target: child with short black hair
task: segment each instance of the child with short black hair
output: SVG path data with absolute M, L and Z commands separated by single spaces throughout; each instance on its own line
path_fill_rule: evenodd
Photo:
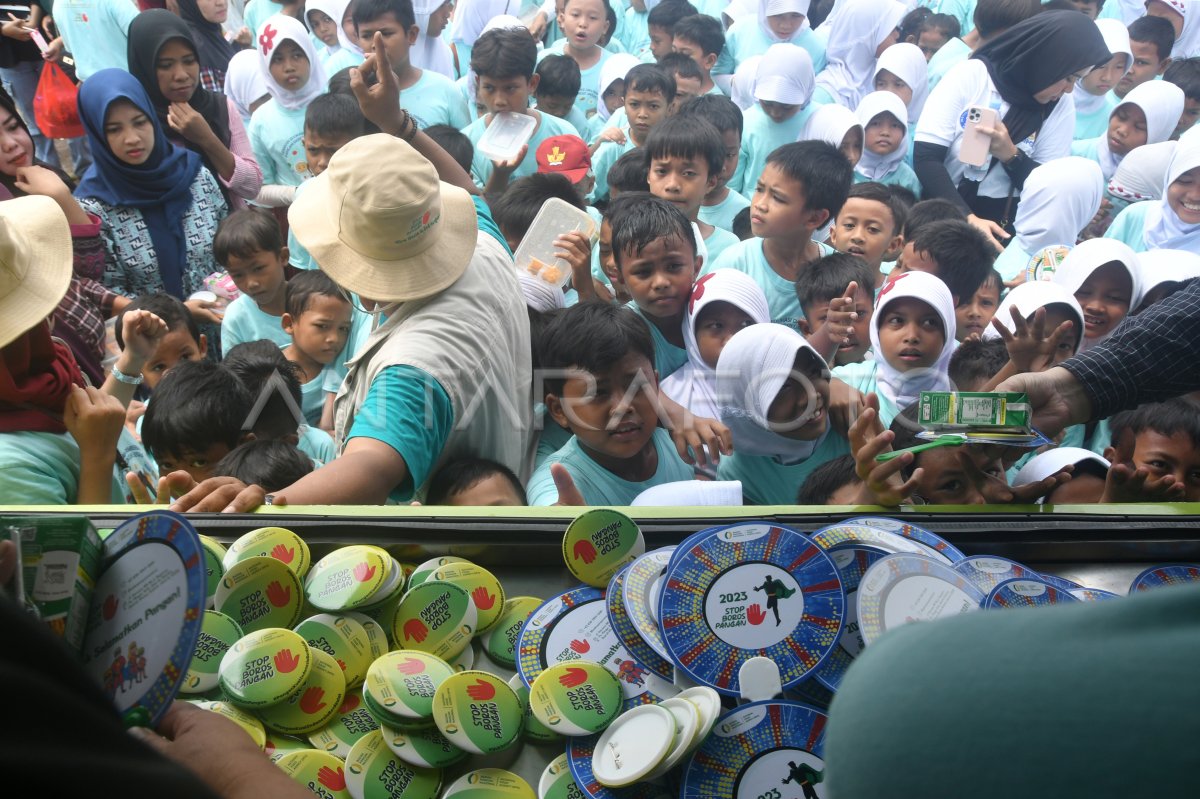
M 538 172 L 514 181 L 503 194 L 491 204 L 494 220 L 514 253 L 522 238 L 547 200 L 557 198 L 581 210 L 587 208 L 572 183 L 563 175 Z
M 1181 501 L 1194 502 L 1200 500 L 1200 408 L 1193 399 L 1180 397 L 1163 402 L 1143 404 L 1134 410 L 1118 414 L 1111 418 L 1112 444 L 1105 451 L 1103 456 L 1113 464 L 1102 502 L 1139 501 Z
M 547 55 L 538 62 L 535 71 L 537 83 L 534 93 L 537 109 L 570 123 L 580 137 L 586 136 L 588 128 L 587 117 L 573 105 L 581 87 L 581 75 L 578 63 L 568 55 Z
M 798 330 L 803 313 L 794 288 L 806 267 L 819 258 L 836 252 L 831 246 L 813 240 L 813 233 L 825 225 L 841 211 L 851 186 L 852 174 L 848 161 L 834 146 L 818 141 L 805 141 L 785 145 L 772 152 L 757 182 L 751 205 L 751 228 L 756 237 L 730 247 L 706 269 L 734 268 L 751 275 L 765 292 L 771 309 L 772 320 Z
M 919 23 L 912 38 L 904 37 L 902 41 L 908 41 L 918 46 L 928 62 L 947 42 L 961 35 L 962 30 L 959 20 L 950 14 L 936 13 L 928 16 Z
M 675 80 L 671 75 L 655 65 L 643 64 L 631 69 L 626 78 L 624 107 L 628 124 L 628 135 L 620 134 L 621 142 L 607 139 L 602 135 L 602 142 L 593 157 L 593 170 L 597 181 L 591 198 L 595 201 L 606 200 L 609 195 L 608 173 L 611 166 L 623 155 L 636 148 L 643 146 L 651 130 L 666 117 L 676 94 Z
M 315 270 L 301 273 L 288 282 L 286 296 L 286 310 L 282 319 L 283 329 L 292 337 L 292 343 L 282 351 L 288 359 L 297 363 L 303 372 L 302 387 L 302 411 L 310 426 L 319 426 L 327 402 L 332 402 L 332 397 L 327 399 L 326 394 L 336 394 L 342 379 L 338 358 L 349 340 L 352 318 L 352 307 L 342 290 L 323 272 Z
M 699 66 L 689 57 L 680 53 L 670 52 L 658 61 L 658 65 L 674 77 L 676 84 L 676 94 L 670 110 L 671 115 L 676 113 L 682 104 L 702 94 L 701 86 L 703 81 L 703 74 Z
M 845 454 L 826 462 L 810 473 L 802 485 L 797 498 L 797 504 L 810 506 L 827 505 L 858 505 L 858 489 L 862 482 L 857 474 L 855 457 L 851 454 Z
M 1133 59 L 1132 65 L 1113 90 L 1113 95 L 1121 100 L 1136 86 L 1161 76 L 1171 63 L 1171 53 L 1175 40 L 1175 30 L 1168 21 L 1159 17 L 1145 16 L 1137 19 L 1128 26 L 1128 32 Z
M 943 220 L 926 224 L 905 238 L 905 245 L 892 276 L 915 271 L 926 272 L 940 278 L 950 290 L 956 306 L 964 298 L 971 298 L 992 269 L 997 254 L 985 235 L 968 222 L 956 220 Z
M 751 216 L 750 207 L 748 206 L 738 212 L 733 221 L 732 230 L 742 243 L 754 237 L 750 220 Z
M 471 140 L 462 132 L 449 125 L 434 125 L 425 129 L 424 133 L 448 153 L 465 172 L 470 174 L 475 154 L 475 150 Z
M 745 197 L 729 188 L 728 184 L 738 170 L 741 145 L 743 116 L 737 105 L 720 93 L 709 93 L 683 104 L 676 114 L 684 118 L 703 118 L 714 126 L 720 135 L 724 154 L 724 161 L 715 186 L 705 197 L 699 212 L 700 221 L 733 232 L 733 220 L 741 210 L 749 207 L 749 202 Z
M 281 327 L 287 284 L 284 270 L 287 256 L 283 248 L 279 227 L 275 217 L 262 209 L 248 208 L 233 212 L 220 223 L 213 241 L 214 254 L 217 261 L 228 273 L 240 294 L 227 308 L 221 326 L 221 341 L 222 355 L 227 355 L 230 349 L 240 343 L 266 339 L 281 347 L 287 346 L 291 340 Z
M 970 298 L 957 304 L 955 309 L 958 341 L 962 342 L 973 336 L 980 337 L 990 327 L 992 319 L 996 314 L 1004 288 L 1002 276 L 993 268 Z M 1002 318 L 1001 322 L 1008 325 L 1011 320 Z
M 1009 355 L 1002 338 L 988 339 L 976 338 L 962 342 L 952 355 L 949 364 L 948 373 L 952 389 L 964 392 L 972 392 L 985 391 L 987 386 L 1009 361 Z
M 673 28 L 672 48 L 674 52 L 682 54 L 694 60 L 702 74 L 700 94 L 721 94 L 720 90 L 712 80 L 711 73 L 725 45 L 725 35 L 721 23 L 716 19 L 706 14 L 698 14 L 682 18 L 676 22 Z
M 1184 90 L 1185 98 L 1185 107 L 1179 123 L 1170 138 L 1176 140 L 1193 127 L 1200 116 L 1200 57 L 1188 57 L 1186 58 L 1174 58 L 1163 74 L 1163 80 L 1172 83 Z
M 622 193 L 649 191 L 644 152 L 641 148 L 636 148 L 627 152 L 616 160 L 608 171 L 609 193 L 609 205 Z
M 672 51 L 675 25 L 683 19 L 697 14 L 697 9 L 688 0 L 663 0 L 646 14 L 646 21 L 650 52 L 656 61 L 660 60 Z
M 542 463 L 526 485 L 530 505 L 553 505 L 560 500 L 553 473 L 565 469 L 587 505 L 628 505 L 642 491 L 655 485 L 691 479 L 694 471 L 681 460 L 668 432 L 658 426 L 657 378 L 654 373 L 655 351 L 650 325 L 631 310 L 601 303 L 581 303 L 562 312 L 546 331 L 539 356 L 543 368 L 550 371 L 544 400 L 553 419 L 574 434 L 568 443 Z M 651 197 L 647 202 L 658 205 L 654 217 L 675 216 L 676 237 L 691 236 L 690 227 L 675 208 Z M 623 225 L 621 242 L 633 254 L 640 232 Z M 643 207 L 637 218 L 649 216 Z
M 142 369 L 143 386 L 152 393 L 165 375 L 182 361 L 204 360 L 207 356 L 208 342 L 189 310 L 179 299 L 164 293 L 152 293 L 135 298 L 115 319 L 116 344 L 124 351 L 126 345 L 123 338 L 123 323 L 126 315 L 135 311 L 148 311 L 161 319 L 167 327 L 167 332 L 160 340 L 154 352 L 145 362 Z
M 602 38 L 610 32 L 611 26 L 608 16 L 610 10 L 607 0 L 565 0 L 557 15 L 557 21 L 565 36 L 540 52 L 543 59 L 552 55 L 566 55 L 576 61 L 580 70 L 581 80 L 580 89 L 573 102 L 574 107 L 587 119 L 595 113 L 599 95 L 600 73 L 605 62 L 613 54 L 601 45 Z
M 528 504 L 525 490 L 516 475 L 503 465 L 491 460 L 476 458 L 464 458 L 446 463 L 431 477 L 426 496 L 425 505 L 466 506 L 524 506 Z
M 819 259 L 808 266 L 796 284 L 796 290 L 804 318 L 800 320 L 800 330 L 819 353 L 833 353 L 830 365 L 843 365 L 864 360 L 870 348 L 870 324 L 874 303 L 874 270 L 860 257 L 839 252 Z M 848 336 L 833 333 L 827 324 L 834 301 L 845 297 L 851 284 L 855 286 L 853 304 L 841 312 L 856 314 L 850 325 L 854 331 Z
M 828 243 L 838 250 L 862 258 L 875 273 L 872 281 L 860 286 L 873 291 L 884 283 L 883 262 L 897 256 L 903 245 L 902 230 L 907 217 L 907 210 L 897 197 L 892 187 L 876 182 L 866 182 L 853 185 L 830 230 Z
M 217 463 L 212 472 L 213 476 L 226 476 L 235 478 L 248 485 L 259 485 L 268 493 L 279 492 L 314 470 L 313 461 L 295 445 L 282 440 L 272 439 L 255 439 L 239 444 Z

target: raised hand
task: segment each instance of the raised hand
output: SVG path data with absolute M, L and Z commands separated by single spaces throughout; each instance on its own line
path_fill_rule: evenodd
M 418 643 L 422 643 L 427 638 L 429 630 L 425 624 L 419 619 L 409 619 L 403 626 L 403 632 L 405 640 L 414 640 Z
M 827 362 L 832 365 L 839 347 L 851 343 L 854 332 L 854 323 L 858 321 L 858 313 L 854 310 L 858 287 L 857 282 L 851 281 L 842 297 L 833 298 L 830 302 L 825 322 L 819 330 L 814 332 L 811 343 L 822 353 L 828 353 Z
M 1014 305 L 1010 310 L 1013 327 L 1012 333 L 997 316 L 992 319 L 992 324 L 1004 341 L 1014 368 L 1021 373 L 1042 371 L 1052 364 L 1058 348 L 1064 339 L 1071 332 L 1072 325 L 1071 321 L 1064 321 L 1053 331 L 1047 335 L 1045 324 L 1046 310 L 1040 307 L 1035 313 L 1032 323 L 1028 322 Z
M 291 587 L 284 587 L 277 581 L 272 581 L 267 588 L 266 594 L 268 599 L 273 606 L 281 608 L 289 604 L 291 597 Z
M 382 130 L 392 135 L 398 135 L 401 131 L 400 97 L 399 86 L 384 46 L 382 33 L 376 32 L 372 41 L 372 50 L 359 67 L 350 69 L 350 85 L 365 117 Z M 368 86 L 364 76 L 374 74 L 378 80 L 374 86 Z
M 587 674 L 586 670 L 577 667 L 567 668 L 559 678 L 560 683 L 563 687 L 572 688 L 579 686 L 587 680 Z
M 522 146 L 517 155 L 510 159 L 503 161 L 492 160 L 493 170 L 502 177 L 509 177 L 520 165 L 528 152 L 528 144 Z
M 303 694 L 298 704 L 301 710 L 307 714 L 314 715 L 327 706 L 327 703 L 323 701 L 324 695 L 324 689 L 318 686 L 311 686 Z
M 750 624 L 756 626 L 761 624 L 765 619 L 767 614 L 762 609 L 759 604 L 755 603 L 747 607 L 746 612 L 747 619 Z
M 562 506 L 583 506 L 587 504 L 566 467 L 557 463 L 551 465 L 550 471 L 557 490 L 559 499 L 556 504 Z
M 1019 374 L 1002 382 L 995 390 L 1001 392 L 1027 393 L 1033 412 L 1034 426 L 1048 437 L 1053 437 L 1070 425 L 1085 422 L 1092 416 L 1091 401 L 1077 379 L 1067 370 L 1061 367 L 1053 367 L 1043 372 Z
M 590 564 L 595 561 L 598 554 L 593 544 L 587 540 L 580 540 L 575 543 L 573 549 L 573 556 L 575 560 L 583 560 L 585 564 Z
M 291 673 L 299 665 L 300 659 L 298 655 L 292 653 L 290 649 L 284 649 L 279 651 L 274 655 L 273 660 L 276 670 L 281 673 Z
M 1171 475 L 1165 475 L 1155 478 L 1145 467 L 1136 467 L 1131 463 L 1112 463 L 1106 478 L 1104 493 L 1099 501 L 1105 503 L 1166 502 L 1183 500 L 1186 487 Z
M 128 355 L 133 362 L 130 366 L 140 371 L 142 365 L 151 358 L 168 331 L 168 326 L 160 317 L 146 310 L 133 310 L 125 313 L 122 317 L 122 336 L 124 343 L 123 355 Z
M 92 387 L 73 386 L 64 407 L 63 423 L 79 445 L 81 458 L 86 456 L 95 457 L 115 452 L 118 439 L 125 420 L 125 409 L 119 400 Z
M 488 591 L 486 587 L 479 586 L 472 591 L 472 598 L 477 608 L 481 610 L 490 610 L 495 604 L 496 597 Z
M 474 685 L 469 686 L 465 689 L 469 697 L 477 701 L 487 701 L 493 699 L 496 694 L 496 689 L 489 683 L 481 679 L 477 679 Z
M 856 472 L 863 485 L 858 497 L 862 504 L 876 504 L 886 506 L 899 505 L 911 496 L 923 474 L 922 469 L 916 469 L 906 482 L 901 473 L 914 461 L 914 453 L 906 452 L 883 462 L 876 460 L 880 454 L 891 452 L 896 433 L 884 429 L 879 416 L 877 395 L 870 393 L 865 396 L 866 407 L 850 427 L 848 437 L 855 460 Z

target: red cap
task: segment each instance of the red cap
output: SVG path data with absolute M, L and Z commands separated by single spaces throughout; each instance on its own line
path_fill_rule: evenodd
M 587 144 L 577 135 L 559 135 L 544 140 L 537 149 L 536 154 L 537 172 L 542 173 L 563 174 L 573 183 L 577 183 L 587 175 L 591 168 L 591 159 Z

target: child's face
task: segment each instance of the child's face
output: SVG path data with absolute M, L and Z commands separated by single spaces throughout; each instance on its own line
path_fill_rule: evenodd
M 511 483 L 504 475 L 497 473 L 488 476 L 457 493 L 446 498 L 446 505 L 453 506 L 521 506 L 525 504 L 515 491 Z
M 696 221 L 700 207 L 705 195 L 714 188 L 717 179 L 709 175 L 707 163 L 701 159 L 676 156 L 668 156 L 651 160 L 647 177 L 650 191 L 655 196 L 668 201 L 675 205 L 692 221 Z
M 784 41 L 790 40 L 804 23 L 805 15 L 794 12 L 767 16 L 767 26 L 775 36 Z
M 719 54 L 705 54 L 702 47 L 698 43 L 675 35 L 672 42 L 672 50 L 691 58 L 699 67 L 703 73 L 707 76 L 714 65 Z
M 759 104 L 763 111 L 773 122 L 780 123 L 792 118 L 801 110 L 802 106 L 798 105 L 781 103 L 772 101 L 758 100 Z
M 972 335 L 982 336 L 995 314 L 999 303 L 1000 290 L 997 284 L 987 280 L 975 293 L 970 300 L 957 306 L 955 310 L 956 318 L 956 336 L 960 342 Z M 1011 319 L 1002 319 L 1008 328 L 1012 327 Z
M 1081 82 L 1082 89 L 1090 94 L 1098 96 L 1105 94 L 1117 85 L 1123 74 L 1128 61 L 1128 56 L 1123 53 L 1118 53 L 1110 58 L 1104 65 L 1094 69 L 1085 76 Z
M 323 173 L 328 166 L 330 160 L 335 153 L 351 141 L 355 137 L 342 134 L 331 136 L 323 136 L 308 127 L 304 128 L 303 142 L 306 153 L 308 171 L 315 177 Z
M 1071 322 L 1071 328 L 1064 336 L 1060 342 L 1053 357 L 1052 366 L 1056 366 L 1074 355 L 1078 344 L 1079 331 L 1076 329 L 1078 325 L 1074 319 L 1074 315 L 1069 308 L 1061 304 L 1050 304 L 1045 311 L 1045 331 L 1050 332 L 1056 330 L 1063 322 Z
M 308 58 L 301 46 L 290 40 L 284 40 L 273 52 L 270 59 L 269 71 L 275 82 L 287 91 L 299 91 L 307 84 L 311 69 Z
M 875 269 L 879 268 L 886 253 L 899 247 L 900 240 L 896 233 L 891 210 L 887 205 L 879 201 L 858 197 L 850 197 L 843 206 L 829 235 L 829 243 L 840 251 L 859 256 Z
M 613 113 L 624 105 L 625 85 L 625 79 L 619 79 L 612 82 L 605 90 L 602 95 L 602 99 L 610 114 Z
M 454 3 L 447 0 L 434 11 L 430 16 L 426 32 L 426 35 L 431 38 L 436 38 L 441 36 L 449 20 L 454 8 Z
M 839 346 L 835 356 L 835 365 L 841 365 L 863 361 L 870 346 L 869 332 L 873 307 L 873 287 L 858 287 L 854 299 L 854 311 L 859 318 L 852 325 L 852 330 L 847 343 Z M 827 321 L 830 301 L 817 301 L 805 310 L 805 319 L 802 323 L 806 333 L 817 330 Z
M 677 88 L 675 97 L 671 105 L 671 112 L 673 113 L 689 100 L 700 95 L 702 91 L 700 79 L 683 77 L 676 72 L 674 76 Z
M 672 235 L 651 241 L 639 253 L 630 248 L 621 254 L 618 270 L 619 279 L 644 314 L 661 319 L 681 319 L 700 264 L 691 245 L 679 235 Z
M 918 38 L 917 44 L 925 56 L 928 62 L 933 56 L 950 39 L 940 28 L 933 28 L 921 32 Z
M 970 457 L 981 472 L 1000 480 L 1005 480 L 1005 472 L 999 461 L 987 459 L 979 447 L 941 447 L 919 453 L 913 463 L 914 469 L 919 467 L 923 473 L 913 493 L 929 504 L 966 505 L 987 503 L 976 477 L 966 468 L 961 460 L 963 456 Z
M 578 51 L 589 51 L 597 45 L 608 29 L 609 25 L 603 3 L 598 0 L 568 0 L 559 16 L 558 22 L 571 48 Z
M 653 397 L 657 395 L 657 380 L 653 365 L 643 354 L 629 352 L 606 371 L 594 374 L 572 369 L 564 383 L 562 397 L 547 396 L 547 405 L 555 421 L 571 430 L 586 451 L 600 456 L 597 460 L 623 461 L 636 457 L 649 445 L 658 421 Z
M 383 40 L 383 46 L 395 73 L 408 68 L 410 49 L 417 39 L 419 29 L 414 25 L 406 29 L 395 16 L 393 12 L 389 11 L 374 19 L 359 25 L 360 44 L 365 53 L 373 53 L 374 33 L 381 33 Z
M 722 143 L 724 151 L 724 159 L 722 169 L 717 178 L 715 189 L 723 188 L 737 170 L 740 152 L 741 137 L 739 132 L 731 130 L 721 132 Z
M 1185 107 L 1178 124 L 1172 136 L 1173 140 L 1177 138 L 1192 128 L 1200 117 L 1200 100 L 1194 99 L 1189 97 L 1185 99 Z
M 142 110 L 129 101 L 122 99 L 111 103 L 105 115 L 104 130 L 107 144 L 114 156 L 124 163 L 135 166 L 145 163 L 153 150 L 155 134 L 151 120 Z
M 1182 33 L 1184 19 L 1182 15 L 1177 12 L 1161 0 L 1149 0 L 1146 4 L 1146 15 L 1151 16 L 1160 17 L 1166 19 L 1172 24 L 1177 39 Z
M 1144 112 L 1139 106 L 1132 104 L 1122 104 L 1110 116 L 1107 133 L 1109 150 L 1115 155 L 1123 157 L 1135 148 L 1143 145 L 1148 141 L 1147 122 Z
M 295 348 L 306 357 L 321 365 L 329 365 L 342 352 L 348 339 L 351 327 L 352 311 L 350 304 L 341 298 L 322 295 L 312 296 L 304 311 L 296 319 L 286 314 L 283 322 L 284 328 L 292 337 Z
M 186 450 L 178 454 L 169 454 L 156 453 L 160 474 L 165 475 L 175 471 L 185 471 L 197 482 L 201 482 L 213 476 L 213 470 L 222 458 L 229 453 L 230 449 L 225 443 L 213 443 L 203 451 L 194 451 Z
M 572 110 L 575 98 L 570 96 L 539 94 L 537 96 L 537 109 L 543 112 L 564 119 Z
M 849 130 L 844 136 L 840 145 L 839 150 L 851 164 L 852 168 L 860 161 L 862 155 L 864 143 L 864 136 L 863 129 L 856 125 Z
M 1100 0 L 1067 0 L 1078 11 L 1085 14 L 1090 18 L 1094 20 L 1098 17 Z
M 1135 467 L 1147 469 L 1155 479 L 1171 474 L 1177 482 L 1185 486 L 1183 501 L 1194 502 L 1200 500 L 1200 451 L 1187 433 L 1181 431 L 1168 436 L 1148 428 L 1136 436 L 1132 461 Z
M 751 231 L 754 236 L 764 238 L 781 237 L 793 237 L 813 230 L 825 223 L 822 212 L 806 208 L 807 198 L 802 183 L 788 176 L 774 163 L 767 163 L 758 181 L 751 199 L 750 214 Z
M 1165 68 L 1165 62 L 1170 60 L 1160 61 L 1157 48 L 1153 43 L 1130 40 L 1133 57 L 1133 64 L 1128 73 L 1121 77 L 1115 89 L 1117 95 L 1122 98 L 1133 88 L 1152 79 Z
M 199 84 L 200 65 L 196 54 L 191 45 L 181 39 L 171 39 L 160 48 L 156 60 L 156 77 L 159 90 L 168 103 L 187 103 Z
M 1132 291 L 1131 278 L 1124 266 L 1113 261 L 1095 270 L 1074 295 L 1084 312 L 1085 337 L 1094 339 L 1105 335 L 1115 328 L 1128 314 Z
M 767 420 L 773 432 L 790 439 L 808 441 L 816 439 L 826 432 L 828 424 L 827 408 L 830 388 L 830 375 L 826 365 L 806 349 L 797 354 L 792 371 L 767 410 Z
M 634 89 L 628 89 L 625 95 L 624 105 L 630 126 L 631 135 L 634 141 L 639 144 L 644 142 L 650 130 L 667 116 L 669 104 L 663 94 L 657 91 L 647 92 Z
M 930 257 L 927 252 L 917 250 L 912 241 L 906 242 L 897 261 L 893 274 L 902 274 L 914 271 L 926 272 L 940 278 L 940 269 L 938 263 Z
M 945 344 L 945 335 L 941 319 L 929 304 L 914 298 L 902 298 L 889 303 L 885 312 L 879 322 L 879 341 L 883 356 L 892 367 L 902 372 L 932 367 L 938 361 Z
M 673 37 L 671 31 L 656 25 L 648 25 L 648 30 L 650 41 L 650 49 L 652 54 L 656 61 L 660 60 L 672 51 L 673 43 Z
M 155 389 L 165 374 L 181 361 L 196 361 L 204 359 L 207 354 L 207 342 L 205 334 L 201 334 L 198 343 L 184 325 L 171 330 L 162 338 L 154 353 L 144 364 L 142 373 L 146 387 L 151 391 Z
M 867 150 L 878 156 L 885 156 L 894 152 L 905 143 L 906 127 L 890 113 L 885 112 L 877 115 L 870 121 L 865 130 L 865 146 Z
M 281 252 L 272 252 L 259 250 L 246 259 L 230 254 L 225 268 L 239 292 L 249 296 L 260 307 L 280 307 L 283 301 L 286 288 L 284 265 L 285 261 Z
M 728 340 L 737 332 L 754 324 L 754 320 L 743 310 L 730 302 L 714 301 L 705 306 L 697 316 L 694 323 L 697 348 L 701 358 L 709 368 L 716 368 L 720 354 Z
M 525 114 L 529 105 L 529 96 L 535 88 L 538 79 L 536 75 L 532 80 L 523 76 L 497 77 L 478 75 L 477 96 L 489 113 L 516 112 Z
M 356 4 L 355 0 L 351 0 L 347 5 L 340 24 L 349 41 L 359 43 L 360 41 L 358 31 L 353 20 L 353 9 Z
M 333 19 L 323 12 L 315 9 L 309 11 L 307 15 L 310 28 L 320 41 L 328 47 L 338 46 L 337 24 Z
M 907 83 L 888 70 L 884 69 L 877 73 L 874 83 L 874 90 L 891 92 L 901 98 L 907 107 L 911 102 L 913 97 L 913 90 Z

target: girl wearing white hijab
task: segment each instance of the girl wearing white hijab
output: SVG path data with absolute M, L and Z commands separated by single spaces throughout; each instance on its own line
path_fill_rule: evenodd
M 1052 365 L 1056 365 L 1079 352 L 1082 342 L 1081 332 L 1084 328 L 1084 313 L 1078 301 L 1065 287 L 1056 283 L 1044 281 L 1032 281 L 1020 285 L 1010 291 L 998 308 L 994 317 L 1008 329 L 1012 331 L 1014 324 L 1011 313 L 1014 307 L 1027 322 L 1032 322 L 1035 313 L 1041 309 L 1046 308 L 1045 329 L 1048 333 L 1055 330 L 1064 322 L 1071 322 L 1072 328 L 1061 343 Z M 981 334 L 984 340 L 1000 338 L 1001 334 L 992 325 Z
M 1141 294 L 1134 304 L 1134 314 L 1139 313 L 1177 291 L 1187 282 L 1200 276 L 1200 254 L 1178 250 L 1156 249 L 1139 254 L 1139 286 Z
M 949 290 L 940 279 L 928 273 L 915 271 L 902 274 L 888 281 L 880 291 L 869 330 L 875 360 L 838 366 L 832 376 L 863 393 L 878 394 L 880 419 L 885 428 L 905 408 L 917 401 L 921 391 L 946 391 L 951 387 L 947 372 L 951 356 L 956 346 L 956 319 L 954 302 Z M 888 328 L 886 336 L 880 334 L 883 327 Z
M 864 132 L 863 127 L 854 111 L 839 105 L 826 105 L 818 108 L 809 119 L 799 140 L 820 140 L 837 147 L 846 157 L 852 167 L 857 165 L 863 153 Z
M 270 98 L 266 82 L 260 67 L 256 50 L 241 50 L 231 58 L 226 72 L 224 84 L 224 93 L 233 103 L 242 119 L 243 125 L 248 127 L 253 111 Z
M 1141 269 L 1136 252 L 1121 242 L 1101 237 L 1082 242 L 1071 251 L 1054 272 L 1053 282 L 1063 287 L 1075 297 L 1084 311 L 1083 339 L 1079 350 L 1086 350 L 1104 341 L 1132 310 L 1134 302 L 1140 297 L 1139 280 Z
M 456 53 L 459 65 L 469 65 L 472 46 L 485 30 L 491 20 L 500 15 L 517 15 L 522 5 L 515 0 L 457 0 L 450 26 L 450 41 Z
M 1078 447 L 1062 446 L 1046 451 L 1031 458 L 1011 477 L 1010 484 L 1013 488 L 1041 481 L 1056 474 L 1069 466 L 1074 467 L 1070 481 L 1062 484 L 1045 496 L 1037 499 L 1037 504 L 1093 504 L 1101 501 L 1104 494 L 1107 472 L 1111 465 L 1108 460 L 1086 449 Z
M 770 312 L 764 292 L 750 276 L 735 269 L 719 269 L 700 277 L 693 288 L 684 322 L 684 339 L 689 362 L 662 381 L 660 390 L 697 417 L 719 418 L 716 388 L 716 368 L 721 349 L 730 337 L 748 325 L 769 323 Z
M 873 82 L 874 91 L 890 91 L 901 97 L 907 108 L 908 113 L 907 120 L 911 128 L 916 123 L 924 107 L 928 94 L 927 61 L 919 47 L 910 43 L 899 43 L 885 49 L 877 61 Z
M 1106 188 L 1106 197 L 1113 206 L 1111 213 L 1113 218 L 1132 203 L 1161 199 L 1165 177 L 1177 145 L 1176 141 L 1167 141 L 1154 144 L 1148 144 L 1134 150 L 1122 160 Z
M 794 44 L 784 43 L 770 46 L 760 62 L 756 73 L 754 95 L 758 103 L 744 114 L 740 161 L 747 166 L 729 182 L 730 188 L 748 197 L 752 193 L 768 156 L 781 145 L 795 142 L 815 107 L 810 104 L 814 76 L 811 58 L 806 50 Z
M 1120 240 L 1137 252 L 1153 249 L 1178 249 L 1200 253 L 1200 129 L 1187 132 L 1178 142 L 1164 178 L 1161 200 L 1134 203 L 1119 214 L 1105 235 L 1109 238 Z
M 361 53 L 361 49 L 355 47 L 349 38 L 341 22 L 349 4 L 348 0 L 306 0 L 304 7 L 305 22 L 314 35 L 317 35 L 317 26 L 323 22 L 319 17 L 314 17 L 314 11 L 331 20 L 336 31 L 336 39 L 332 44 L 321 38 L 326 48 L 319 55 L 327 67 L 327 73 L 332 74 L 328 69 L 329 59 L 343 50 L 348 50 L 352 52 L 356 49 Z
M 763 54 L 772 44 L 789 43 L 802 47 L 809 53 L 816 72 L 825 65 L 825 47 L 821 38 L 815 35 L 808 22 L 810 0 L 757 0 L 755 13 L 742 16 L 726 30 L 726 44 L 712 70 L 714 76 L 734 75 L 741 64 L 749 58 Z
M 1133 88 L 1114 109 L 1109 118 L 1107 131 L 1099 137 L 1084 141 L 1076 141 L 1072 146 L 1072 154 L 1092 159 L 1099 164 L 1106 180 L 1112 178 L 1121 162 L 1128 154 L 1143 146 L 1167 141 L 1174 130 L 1184 109 L 1185 99 L 1184 90 L 1168 81 L 1149 81 Z
M 1185 58 L 1200 55 L 1200 0 L 1158 0 L 1152 4 L 1151 0 L 1146 0 L 1146 14 L 1154 16 L 1158 16 L 1168 19 L 1174 27 L 1176 35 L 1175 43 L 1171 53 L 1172 59 Z
M 1097 67 L 1078 81 L 1073 92 L 1076 114 L 1074 140 L 1087 140 L 1103 135 L 1108 125 L 1109 116 L 1119 101 L 1111 91 L 1133 65 L 1133 56 L 1127 28 L 1120 20 L 1102 19 L 1095 22 L 1112 56 L 1106 64 Z
M 861 157 L 856 166 L 854 179 L 856 183 L 877 182 L 889 185 L 899 185 L 911 191 L 917 196 L 921 196 L 921 185 L 911 167 L 904 162 L 908 151 L 908 126 L 904 102 L 898 95 L 890 91 L 876 91 L 867 94 L 859 104 L 856 114 L 864 130 L 864 145 Z
M 831 430 L 828 417 L 829 377 L 824 360 L 800 334 L 780 324 L 755 324 L 735 334 L 723 348 L 717 366 L 716 382 L 721 421 L 731 429 L 734 453 L 721 459 L 717 472 L 719 480 L 737 480 L 742 483 L 744 499 L 749 504 L 794 504 L 805 478 L 819 466 L 850 451 L 843 431 Z
M 754 94 L 755 83 L 758 67 L 762 59 L 761 54 L 747 59 L 738 66 L 727 87 L 730 94 L 731 99 L 744 113 L 754 106 L 756 102 Z
M 414 67 L 439 73 L 453 80 L 457 79 L 460 65 L 456 65 L 454 55 L 450 48 L 442 39 L 441 35 L 446 26 L 450 9 L 443 10 L 445 6 L 452 5 L 450 0 L 414 0 L 413 5 L 416 23 L 419 30 L 416 42 L 410 47 L 410 62 Z
M 306 4 L 306 9 L 316 8 L 323 11 L 338 23 L 338 47 L 330 51 L 325 62 L 326 75 L 331 76 L 348 67 L 355 67 L 363 63 L 365 57 L 362 49 L 358 42 L 354 24 L 351 18 L 351 0 L 318 0 Z
M 906 13 L 906 6 L 893 0 L 846 0 L 833 11 L 826 23 L 830 32 L 826 52 L 826 66 L 818 76 L 814 101 L 819 104 L 838 103 L 855 108 L 861 97 L 870 92 L 873 86 L 877 59 L 887 48 L 896 43 L 899 35 L 898 27 Z
M 1073 156 L 1051 161 L 1034 169 L 1026 181 L 1022 199 L 1014 221 L 1015 234 L 993 266 L 1004 281 L 1009 282 L 1023 274 L 1030 259 L 1044 248 L 1055 245 L 1074 246 L 1081 232 L 1095 216 L 1103 199 L 1104 181 L 1099 165 L 1089 159 Z M 1007 324 L 1010 319 L 1006 316 L 1000 319 Z

